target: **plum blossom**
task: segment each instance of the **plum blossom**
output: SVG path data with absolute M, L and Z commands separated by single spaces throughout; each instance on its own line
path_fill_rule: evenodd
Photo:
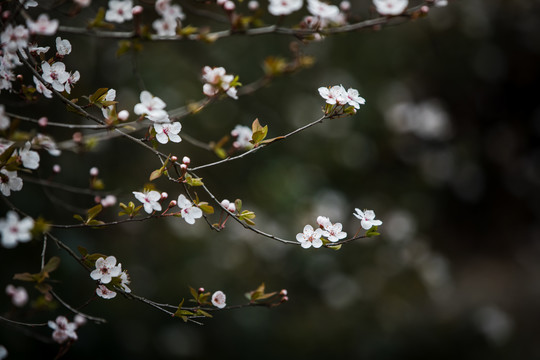
M 35 151 L 30 150 L 31 148 L 31 143 L 27 140 L 23 149 L 19 149 L 18 152 L 20 158 L 24 167 L 30 169 L 34 170 L 38 168 L 39 166 L 40 157 L 38 153 Z
M 37 92 L 41 93 L 42 94 L 46 97 L 48 98 L 52 98 L 53 95 L 51 90 L 49 89 L 40 81 L 34 76 L 33 77 L 33 78 Z
M 28 301 L 29 297 L 27 292 L 25 288 L 23 287 L 15 287 L 14 285 L 8 284 L 10 285 L 7 285 L 5 290 L 7 295 L 11 298 L 12 304 L 17 307 L 23 307 Z
M 6 130 L 10 125 L 11 124 L 10 119 L 5 113 L 5 106 L 0 104 L 0 130 Z
M 138 115 L 144 115 L 150 120 L 156 122 L 170 122 L 167 112 L 163 109 L 167 106 L 159 97 L 156 97 L 146 90 L 141 92 L 140 97 L 141 102 L 135 105 L 134 109 L 134 113 Z
M 77 323 L 71 323 L 63 316 L 58 316 L 55 321 L 48 321 L 48 326 L 55 331 L 53 331 L 52 337 L 55 341 L 59 343 L 63 343 L 69 339 L 76 340 L 78 339 L 77 335 L 75 331 L 77 328 Z
M 252 129 L 246 126 L 238 125 L 230 132 L 232 136 L 236 137 L 236 139 L 233 143 L 233 148 L 240 149 L 250 148 L 254 145 L 250 141 L 253 135 Z
M 58 156 L 62 153 L 61 152 L 58 148 L 56 143 L 50 136 L 42 134 L 37 134 L 32 140 L 32 145 L 37 146 L 48 151 L 50 155 L 54 156 Z
M 226 295 L 221 291 L 217 291 L 215 292 L 214 292 L 211 298 L 211 301 L 214 306 L 220 309 L 224 309 L 222 308 L 226 307 Z
M 365 103 L 365 99 L 360 96 L 359 95 L 358 90 L 351 88 L 350 87 L 347 91 L 346 96 L 348 104 L 356 109 L 360 109 L 360 104 L 364 105 Z
M 116 96 L 116 90 L 112 88 L 107 91 L 103 100 L 108 102 L 113 101 L 115 100 Z M 108 119 L 110 116 L 114 108 L 114 105 L 110 105 L 102 108 L 102 113 L 104 117 L 104 118 Z
M 35 44 L 31 44 L 28 46 L 28 50 L 32 53 L 39 55 L 47 53 L 50 49 L 50 47 L 49 46 L 43 47 L 41 47 L 34 43 Z
M 62 56 L 64 56 L 70 54 L 72 49 L 71 43 L 66 39 L 62 39 L 59 37 L 56 38 L 56 43 L 57 53 Z
M 181 131 L 181 126 L 180 122 L 174 122 L 169 124 L 167 123 L 162 124 L 154 123 L 154 129 L 156 132 L 156 140 L 162 144 L 166 144 L 169 140 L 175 143 L 179 143 L 183 139 L 177 134 Z
M 237 100 L 237 90 L 235 86 L 231 86 L 234 80 L 234 75 L 226 74 L 226 70 L 222 67 L 216 67 L 212 68 L 206 65 L 203 69 L 203 74 L 202 79 L 206 82 L 203 86 L 203 93 L 210 97 L 214 96 L 223 91 L 230 97 Z
M 176 34 L 177 22 L 175 19 L 165 18 L 159 18 L 155 20 L 154 20 L 152 24 L 152 26 L 156 32 L 158 36 L 175 36 Z
M 162 17 L 155 20 L 152 24 L 153 27 L 160 36 L 172 36 L 176 35 L 176 28 L 185 17 L 181 7 L 177 4 L 173 5 L 170 4 L 171 0 L 158 0 L 155 4 L 155 8 L 157 13 Z
M 361 220 L 361 225 L 365 230 L 369 230 L 372 226 L 378 226 L 382 225 L 382 221 L 378 220 L 375 220 L 375 213 L 371 210 L 367 210 L 361 211 L 360 209 L 356 208 L 355 209 L 356 213 L 353 213 L 354 216 Z
M 121 264 L 116 265 L 116 258 L 113 256 L 109 256 L 106 258 L 101 257 L 95 262 L 96 269 L 90 273 L 90 277 L 95 280 L 99 280 L 101 284 L 106 284 L 110 283 L 113 277 L 120 276 L 121 272 Z
M 382 15 L 389 15 L 394 16 L 402 14 L 408 6 L 408 0 L 373 0 L 373 4 L 374 4 L 378 13 Z
M 154 211 L 161 211 L 162 208 L 159 202 L 161 199 L 161 194 L 154 190 L 149 191 L 139 192 L 134 191 L 133 193 L 137 200 L 138 200 L 144 204 L 144 209 L 149 215 Z
M 295 11 L 300 10 L 303 5 L 303 0 L 270 0 L 269 7 L 268 5 L 268 10 L 272 15 L 277 16 L 288 15 Z
M 347 97 L 345 89 L 340 85 L 336 85 L 331 87 L 321 87 L 318 89 L 319 93 L 326 101 L 326 103 L 333 105 L 343 105 L 347 104 Z
M 120 281 L 121 281 L 120 285 L 122 288 L 126 293 L 130 293 L 131 291 L 131 289 L 126 285 L 130 284 L 130 279 L 128 274 L 126 270 L 125 270 L 121 273 L 120 277 Z
M 133 2 L 130 0 L 123 0 L 119 1 L 115 0 L 111 0 L 107 3 L 109 7 L 105 15 L 105 21 L 110 22 L 122 23 L 126 21 L 132 20 L 133 16 L 132 14 Z
M 96 289 L 96 294 L 101 297 L 105 299 L 110 299 L 114 298 L 117 294 L 116 292 L 109 289 L 104 285 L 98 285 L 98 286 Z
M 106 197 L 100 200 L 101 205 L 104 207 L 110 207 L 115 205 L 117 201 L 117 200 L 116 196 L 112 195 L 107 195 Z
M 332 224 L 329 218 L 320 216 L 317 221 L 322 229 L 322 236 L 329 240 L 331 242 L 336 242 L 346 237 L 347 233 L 342 231 L 342 224 L 338 223 Z
M 341 24 L 345 22 L 344 16 L 340 12 L 339 8 L 334 5 L 330 5 L 324 2 L 317 0 L 308 0 L 308 11 L 314 16 L 318 17 L 320 20 L 319 27 L 327 27 L 329 23 Z
M 65 90 L 69 95 L 71 92 L 71 88 L 74 84 L 78 82 L 80 78 L 80 74 L 79 71 L 75 71 L 74 73 L 71 73 L 70 72 L 69 77 L 65 83 Z
M 66 81 L 69 79 L 70 75 L 65 69 L 65 64 L 61 62 L 56 62 L 51 65 L 47 62 L 43 62 L 41 65 L 43 73 L 42 76 L 46 82 L 50 83 L 55 90 L 60 92 L 64 91 Z
M 0 169 L 0 192 L 5 196 L 10 196 L 11 191 L 19 191 L 23 188 L 23 183 L 22 179 L 18 177 L 16 171 L 9 171 L 5 169 Z
M 195 219 L 202 218 L 202 210 L 196 206 L 182 194 L 178 196 L 177 205 L 181 210 L 181 217 L 189 224 L 195 224 Z
M 306 249 L 312 246 L 315 248 L 320 248 L 323 244 L 322 240 L 320 239 L 322 235 L 323 231 L 318 227 L 315 231 L 311 225 L 306 225 L 303 230 L 303 233 L 298 233 L 295 238 L 300 242 L 302 247 Z
M 14 27 L 10 24 L 8 24 L 3 31 L 0 36 L 0 40 L 2 48 L 8 53 L 15 53 L 19 49 L 25 49 L 28 45 L 29 35 L 29 31 L 25 26 L 21 25 Z
M 53 35 L 56 33 L 59 23 L 57 19 L 50 20 L 47 14 L 43 13 L 43 14 L 39 15 L 35 22 L 30 19 L 27 19 L 27 26 L 29 30 L 32 34 L 47 35 Z

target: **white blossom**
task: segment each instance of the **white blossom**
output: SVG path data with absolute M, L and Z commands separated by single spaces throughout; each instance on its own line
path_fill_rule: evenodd
M 34 34 L 47 35 L 53 35 L 56 33 L 59 23 L 57 19 L 50 20 L 47 14 L 43 13 L 43 14 L 39 15 L 35 22 L 30 19 L 27 19 L 27 25 L 30 32 Z
M 19 191 L 23 188 L 23 183 L 22 179 L 18 177 L 16 171 L 9 171 L 5 169 L 0 169 L 0 192 L 5 196 L 10 196 L 11 191 Z
M 25 144 L 24 148 L 18 150 L 19 156 L 21 160 L 24 167 L 30 169 L 34 170 L 38 168 L 39 166 L 40 157 L 38 153 L 35 151 L 30 150 L 31 148 L 31 144 L 28 140 Z
M 373 0 L 373 4 L 374 4 L 378 13 L 382 15 L 390 15 L 394 16 L 402 14 L 408 6 L 408 0 Z
M 306 225 L 303 230 L 303 233 L 298 233 L 295 238 L 300 242 L 302 247 L 306 249 L 312 246 L 315 248 L 320 248 L 323 244 L 322 240 L 320 239 L 322 235 L 322 230 L 318 227 L 315 231 L 311 225 Z
M 154 20 L 152 24 L 152 26 L 156 32 L 158 36 L 175 36 L 176 34 L 176 29 L 178 25 L 177 21 L 176 19 L 164 18 L 157 18 L 159 19 Z
M 235 87 L 230 85 L 234 79 L 234 75 L 226 74 L 226 70 L 222 67 L 216 67 L 212 68 L 208 66 L 203 67 L 203 72 L 202 79 L 207 82 L 203 86 L 203 93 L 210 97 L 217 95 L 219 92 L 223 91 L 230 97 L 237 100 L 237 91 Z
M 356 213 L 352 214 L 356 217 L 361 220 L 361 225 L 365 230 L 369 230 L 372 226 L 378 226 L 382 225 L 382 221 L 379 220 L 375 220 L 375 213 L 371 210 L 367 210 L 361 211 L 360 209 L 356 208 L 355 209 Z
M 222 308 L 226 307 L 226 295 L 221 291 L 217 291 L 215 292 L 214 292 L 211 298 L 211 301 L 214 306 L 220 309 L 224 309 Z
M 268 10 L 272 15 L 277 16 L 287 15 L 293 12 L 301 9 L 303 5 L 303 0 L 270 0 L 269 7 L 268 5 Z
M 109 256 L 106 258 L 101 257 L 95 262 L 96 269 L 90 273 L 90 277 L 95 280 L 99 280 L 101 284 L 106 284 L 110 283 L 113 277 L 118 277 L 121 273 L 121 264 L 116 265 L 116 258 L 113 256 Z
M 124 270 L 121 274 L 120 277 L 121 283 L 120 285 L 125 292 L 130 293 L 131 291 L 131 289 L 126 285 L 130 284 L 130 279 L 128 273 L 127 275 L 127 271 Z
M 178 198 L 177 205 L 181 210 L 181 217 L 189 224 L 194 224 L 196 219 L 202 217 L 202 210 L 196 206 L 182 194 Z
M 79 71 L 75 71 L 74 73 L 70 73 L 69 77 L 65 83 L 65 90 L 69 95 L 71 92 L 71 88 L 74 84 L 78 82 L 80 78 L 80 74 Z
M 146 90 L 141 92 L 140 97 L 141 102 L 135 105 L 134 109 L 134 113 L 138 115 L 144 115 L 150 120 L 156 122 L 170 122 L 167 112 L 163 109 L 167 106 L 159 97 L 156 97 Z
M 105 299 L 110 299 L 114 298 L 117 294 L 116 292 L 109 289 L 104 285 L 98 285 L 98 286 L 96 289 L 96 294 L 101 297 Z
M 319 93 L 326 101 L 326 103 L 333 105 L 344 105 L 348 103 L 347 93 L 344 88 L 340 85 L 336 85 L 331 87 L 321 87 L 318 89 Z
M 14 285 L 8 284 L 10 285 L 7 285 L 5 290 L 7 295 L 11 298 L 12 304 L 17 307 L 23 307 L 28 301 L 29 297 L 27 292 L 25 288 L 23 287 L 15 287 Z
M 14 27 L 10 24 L 8 24 L 3 31 L 0 36 L 0 40 L 2 47 L 6 52 L 15 54 L 17 50 L 26 48 L 28 46 L 29 34 L 29 30 L 22 25 L 18 25 Z
M 56 39 L 56 45 L 57 51 L 59 55 L 63 56 L 67 55 L 71 53 L 72 49 L 71 43 L 66 39 L 62 39 L 58 36 Z
M 181 137 L 177 134 L 181 131 L 181 126 L 180 122 L 174 122 L 169 124 L 165 123 L 161 124 L 157 123 L 154 124 L 154 128 L 156 132 L 156 140 L 162 144 L 166 144 L 169 140 L 175 143 L 181 142 Z
M 326 238 L 331 242 L 336 242 L 346 237 L 347 233 L 342 231 L 342 224 L 338 223 L 332 224 L 328 218 L 320 217 L 326 219 L 321 223 L 318 218 L 318 222 L 322 227 L 322 236 Z
M 38 134 L 33 138 L 32 143 L 32 145 L 37 146 L 44 149 L 48 151 L 50 155 L 54 156 L 58 156 L 62 153 L 61 152 L 58 148 L 56 143 L 50 136 L 42 134 Z
M 36 76 L 33 76 L 34 84 L 35 82 L 36 91 L 42 94 L 46 97 L 48 98 L 52 98 L 53 95 L 51 90 L 46 87 L 43 83 L 36 78 Z
M 236 139 L 233 143 L 233 147 L 240 149 L 250 148 L 254 145 L 250 141 L 253 135 L 252 129 L 246 126 L 236 125 L 234 129 L 230 132 L 232 136 L 236 137 Z
M 55 341 L 59 343 L 63 343 L 69 339 L 76 340 L 78 339 L 77 335 L 75 331 L 77 327 L 76 323 L 71 323 L 63 316 L 58 316 L 55 322 L 51 321 L 48 321 L 48 326 L 54 330 L 52 336 Z
M 65 69 L 65 64 L 61 62 L 56 62 L 51 65 L 47 62 L 42 62 L 41 66 L 43 72 L 42 76 L 44 80 L 52 85 L 55 90 L 60 92 L 64 91 L 65 87 L 65 82 L 69 79 L 70 75 Z
M 152 191 L 138 192 L 134 191 L 133 193 L 137 200 L 143 203 L 145 212 L 150 214 L 154 211 L 161 211 L 162 208 L 159 202 L 161 199 L 161 194 L 154 190 L 150 190 Z
M 132 13 L 133 3 L 131 0 L 124 0 L 120 1 L 114 0 L 110 0 L 108 3 L 108 9 L 105 15 L 105 21 L 110 22 L 122 23 L 125 21 L 130 21 L 133 17 Z

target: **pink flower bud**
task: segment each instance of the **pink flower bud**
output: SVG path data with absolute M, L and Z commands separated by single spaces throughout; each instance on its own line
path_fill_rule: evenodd
M 7 19 L 11 16 L 11 12 L 8 10 L 7 10 L 2 13 L 2 17 L 3 19 Z
M 236 207 L 234 203 L 230 203 L 227 209 L 228 209 L 229 212 L 234 213 L 236 211 Z
M 143 7 L 138 5 L 132 8 L 132 15 L 137 16 L 135 15 L 140 15 L 143 11 Z
M 94 202 L 96 203 L 100 203 L 101 201 L 101 197 L 98 195 L 97 194 L 94 198 Z
M 199 294 L 204 293 L 205 289 L 202 287 L 201 286 L 198 290 L 198 292 Z
M 345 0 L 341 2 L 339 6 L 341 10 L 345 12 L 349 11 L 351 7 L 351 3 L 349 1 Z
M 178 157 L 173 155 L 173 157 L 172 155 L 170 159 L 172 162 L 176 162 L 178 159 Z
M 85 324 L 86 324 L 87 320 L 85 317 L 79 314 L 76 314 L 74 318 L 74 323 L 79 327 Z
M 57 164 L 55 164 L 52 169 L 53 171 L 53 173 L 57 174 L 61 172 L 61 166 Z
M 117 116 L 120 121 L 126 121 L 129 117 L 129 112 L 126 110 L 121 110 L 118 114 Z
M 287 296 L 283 296 L 281 299 L 281 303 L 283 303 L 289 300 Z
M 230 203 L 230 201 L 226 199 L 224 199 L 223 201 L 222 199 L 221 205 L 222 207 L 227 208 L 229 207 Z
M 429 7 L 425 5 L 420 8 L 421 13 L 426 14 L 429 12 Z
M 171 208 L 177 205 L 177 201 L 175 200 L 171 200 L 169 204 L 169 208 Z
M 38 119 L 38 124 L 42 127 L 46 127 L 48 123 L 48 118 L 46 117 L 42 117 Z
M 287 296 L 288 294 L 287 290 L 286 289 L 282 289 L 279 294 L 281 295 L 279 296 Z
M 90 176 L 95 177 L 99 175 L 99 169 L 96 167 L 92 167 L 89 172 L 90 174 Z
M 75 132 L 74 134 L 73 132 L 72 138 L 74 142 L 79 143 L 82 141 L 83 136 L 81 132 Z
M 229 0 L 224 3 L 223 6 L 226 11 L 234 11 L 236 7 L 235 3 Z
M 168 193 L 166 192 L 162 192 L 161 195 L 161 199 L 163 200 L 168 198 Z
M 187 170 L 187 165 L 185 164 L 181 164 L 180 167 L 182 172 L 186 172 Z
M 248 9 L 252 11 L 256 11 L 259 7 L 259 5 L 258 1 L 254 0 L 252 0 L 248 2 Z
M 104 207 L 108 207 L 113 206 L 116 204 L 117 200 L 116 196 L 112 195 L 108 195 L 103 199 L 101 201 L 101 205 Z
M 216 1 L 217 5 L 222 6 L 224 5 L 227 0 L 218 0 Z
M 191 160 L 190 159 L 189 157 L 185 156 L 184 156 L 182 160 L 183 163 L 187 165 L 189 165 Z

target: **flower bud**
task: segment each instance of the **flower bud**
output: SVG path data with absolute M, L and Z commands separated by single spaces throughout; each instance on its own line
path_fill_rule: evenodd
M 104 207 L 108 207 L 113 206 L 116 204 L 117 200 L 116 196 L 112 195 L 108 195 L 103 199 L 101 201 L 101 205 Z
M 48 123 L 48 118 L 46 117 L 42 117 L 38 119 L 38 124 L 42 127 L 46 127 Z
M 83 137 L 82 133 L 80 132 L 75 132 L 74 134 L 73 132 L 72 138 L 74 142 L 79 143 L 82 141 Z
M 178 157 L 173 155 L 173 157 L 172 155 L 170 159 L 172 162 L 176 162 L 178 159 Z
M 228 209 L 229 212 L 234 213 L 236 211 L 236 207 L 234 203 L 230 203 L 227 209 Z
M 287 302 L 289 300 L 287 296 L 283 296 L 281 299 L 281 303 Z
M 117 116 L 120 121 L 124 121 L 128 120 L 129 116 L 129 112 L 126 110 L 121 110 L 117 115 Z
M 181 164 L 180 167 L 181 170 L 184 174 L 187 170 L 187 165 L 185 164 Z
M 61 172 L 61 166 L 57 164 L 55 164 L 52 169 L 53 171 L 53 173 L 57 174 Z
M 138 5 L 132 8 L 132 15 L 136 16 L 142 14 L 143 10 L 143 7 Z
M 166 192 L 162 192 L 161 195 L 161 199 L 163 200 L 168 198 L 168 193 Z
M 217 5 L 222 6 L 224 5 L 227 0 L 218 0 L 216 1 Z
M 425 5 L 421 7 L 420 10 L 422 14 L 427 14 L 429 11 L 429 7 Z
M 95 177 L 99 175 L 99 169 L 96 167 L 92 167 L 89 172 L 90 174 L 90 176 Z
M 177 201 L 175 200 L 171 200 L 169 204 L 169 208 L 171 208 L 177 205 Z
M 259 7 L 259 2 L 255 0 L 252 0 L 248 2 L 248 9 L 252 11 L 256 11 Z
M 222 207 L 227 208 L 229 207 L 230 203 L 230 201 L 226 199 L 224 199 L 223 201 L 222 199 L 221 205 Z
M 286 289 L 282 289 L 279 294 L 281 296 L 287 296 L 288 294 L 287 290 Z
M 224 3 L 223 6 L 226 11 L 234 11 L 236 7 L 235 3 L 234 2 L 229 0 Z
M 202 287 L 201 286 L 198 290 L 198 292 L 199 294 L 204 293 L 205 289 Z
M 187 165 L 189 165 L 191 160 L 190 159 L 189 157 L 185 156 L 184 156 L 182 160 L 183 163 Z
M 343 0 L 339 5 L 340 9 L 345 12 L 349 11 L 351 7 L 351 3 L 347 0 Z
M 79 327 L 85 324 L 86 324 L 87 320 L 85 317 L 79 314 L 76 314 L 74 318 L 74 323 Z

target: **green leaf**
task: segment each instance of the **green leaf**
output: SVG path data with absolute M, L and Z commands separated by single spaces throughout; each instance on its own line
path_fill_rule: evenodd
M 84 223 L 85 221 L 82 217 L 81 215 L 76 214 L 72 216 L 75 218 L 75 219 L 80 221 Z
M 35 276 L 34 275 L 27 272 L 23 273 L 19 273 L 14 275 L 13 278 L 15 280 L 25 281 L 32 282 L 36 282 L 37 280 Z
M 377 231 L 378 229 L 378 227 L 376 226 L 372 226 L 366 233 L 365 235 L 368 237 L 378 236 L 381 234 Z
M 268 127 L 266 126 L 262 127 L 259 122 L 258 119 L 255 119 L 252 124 L 252 133 L 253 131 L 252 139 L 249 141 L 253 144 L 257 144 L 261 142 L 266 136 L 268 131 Z
M 108 88 L 99 88 L 97 91 L 88 97 L 90 103 L 94 103 L 99 102 L 100 98 L 106 94 L 108 90 Z
M 199 202 L 197 205 L 204 213 L 209 214 L 213 214 L 215 209 L 206 202 Z
M 162 176 L 163 172 L 163 168 L 159 168 L 161 169 L 154 170 L 151 174 L 149 178 L 149 181 L 152 181 Z
M 236 199 L 235 202 L 235 207 L 237 211 L 240 211 L 242 207 L 242 200 L 240 199 Z
M 343 244 L 339 244 L 337 245 L 327 245 L 327 247 L 331 249 L 336 250 L 336 251 L 341 249 L 342 245 Z
M 187 174 L 186 173 L 185 179 L 186 183 L 191 186 L 201 186 L 205 184 L 202 182 L 202 178 L 193 178 L 191 175 Z
M 42 272 L 46 272 L 49 273 L 57 269 L 60 263 L 60 258 L 56 256 L 52 256 L 54 257 L 51 257 L 45 266 L 43 267 Z
M 87 211 L 88 216 L 87 219 L 87 223 L 91 222 L 103 209 L 102 205 L 100 204 L 98 204 Z
M 189 286 L 190 292 L 193 298 L 197 301 L 198 301 L 198 297 L 199 297 L 198 291 L 194 289 L 194 288 L 190 286 L 190 288 Z
M 77 248 L 79 252 L 82 256 L 82 257 L 86 257 L 88 254 L 88 253 L 87 249 L 81 246 L 78 246 Z
M 207 312 L 201 309 L 199 309 L 196 311 L 196 315 L 200 316 L 201 315 L 207 317 L 212 318 L 213 316 Z

